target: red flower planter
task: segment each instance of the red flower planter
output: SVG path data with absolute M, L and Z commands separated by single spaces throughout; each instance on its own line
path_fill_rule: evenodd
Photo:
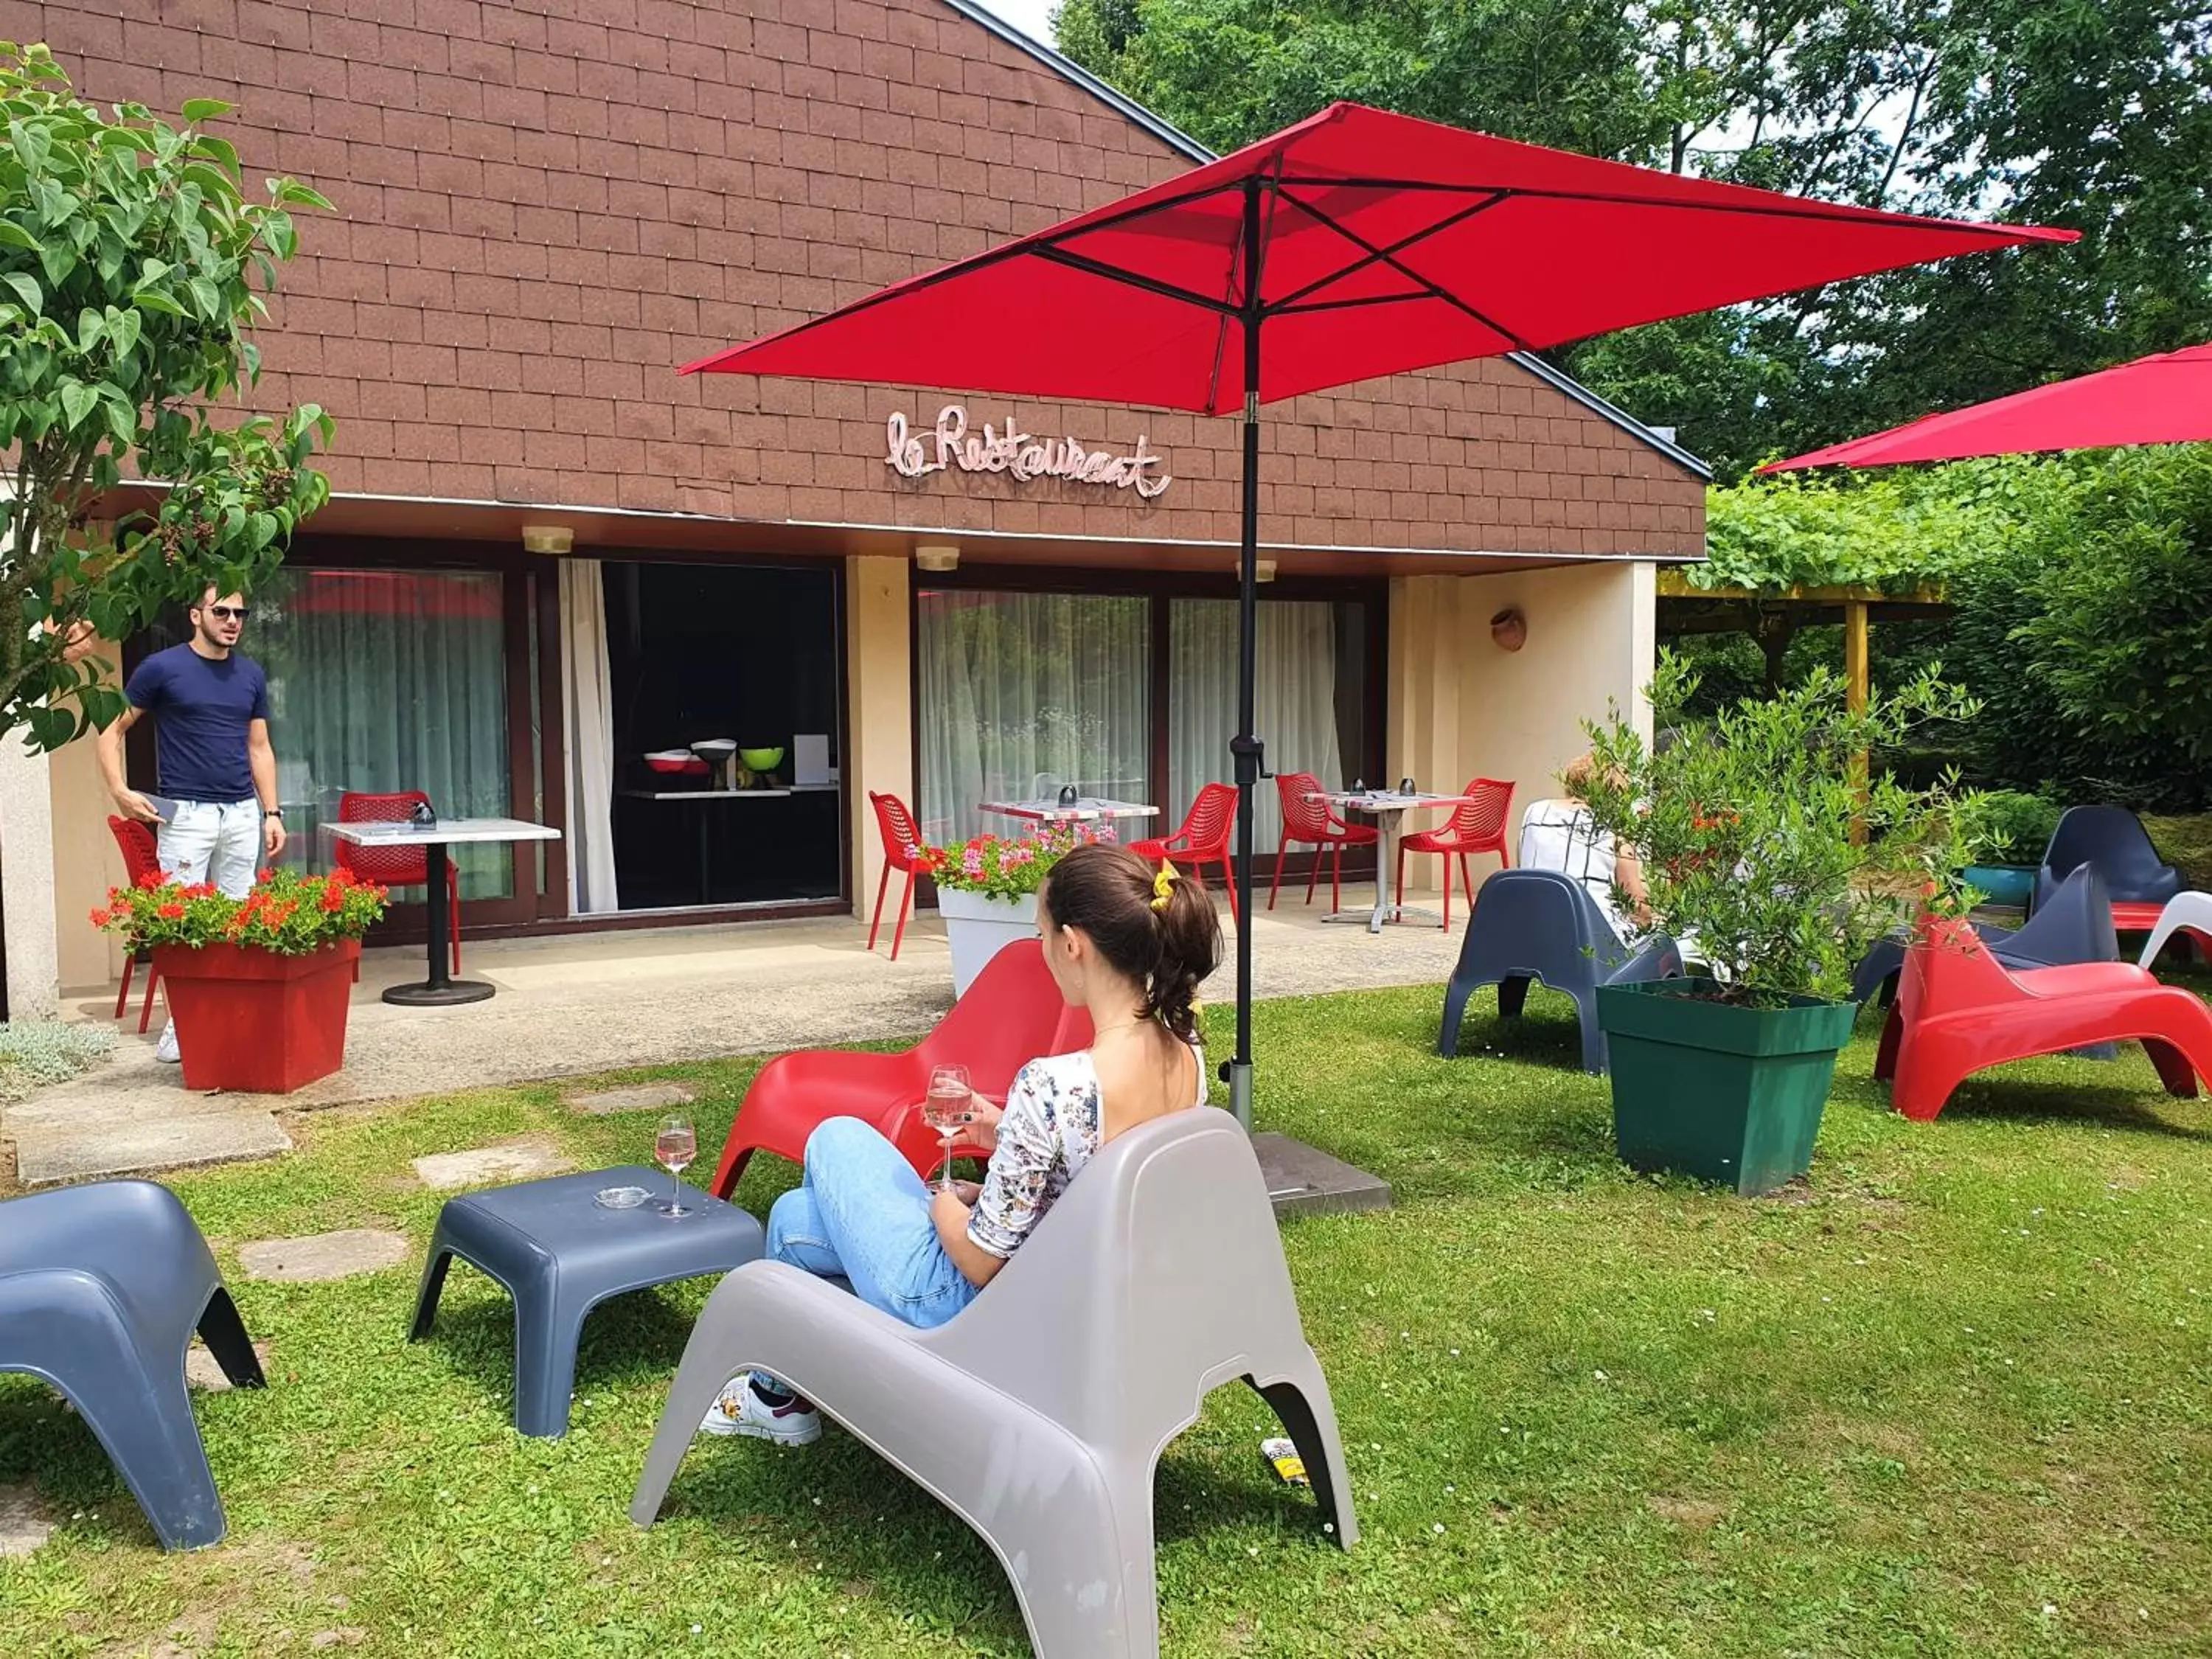
M 303 957 L 229 944 L 156 946 L 153 956 L 176 1026 L 185 1085 L 189 1089 L 288 1093 L 342 1066 L 352 982 L 361 948 L 359 940 L 341 940 Z

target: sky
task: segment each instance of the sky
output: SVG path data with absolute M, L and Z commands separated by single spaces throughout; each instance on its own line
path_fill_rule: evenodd
M 1051 45 L 1053 40 L 1048 15 L 1060 0 L 977 0 L 981 6 L 1043 44 Z

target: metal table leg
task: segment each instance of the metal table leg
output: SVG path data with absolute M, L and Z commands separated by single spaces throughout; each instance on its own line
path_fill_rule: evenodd
M 443 843 L 428 843 L 425 848 L 428 925 L 428 977 L 425 982 L 395 986 L 384 991 L 382 1000 L 393 1005 L 416 1006 L 446 1006 L 481 1001 L 495 996 L 495 988 L 488 982 L 452 980 L 447 967 L 450 947 L 451 915 L 446 880 L 447 848 Z

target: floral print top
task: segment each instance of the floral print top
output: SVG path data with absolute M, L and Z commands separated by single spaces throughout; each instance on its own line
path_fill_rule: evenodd
M 1009 1259 L 1103 1142 L 1103 1103 L 1100 1080 L 1088 1050 L 1033 1060 L 1021 1070 L 1007 1096 L 994 1150 L 970 1222 L 967 1237 L 976 1247 L 999 1258 Z M 1197 1071 L 1196 1106 L 1206 1104 L 1206 1068 L 1202 1053 L 1193 1044 Z

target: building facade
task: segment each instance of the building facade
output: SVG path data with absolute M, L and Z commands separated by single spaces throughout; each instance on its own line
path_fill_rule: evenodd
M 264 336 L 263 404 L 320 403 L 337 417 L 331 503 L 298 540 L 276 591 L 258 596 L 246 647 L 270 668 L 281 791 L 307 858 L 328 856 L 316 827 L 349 792 L 424 789 L 444 812 L 509 812 L 561 827 L 561 843 L 470 861 L 462 896 L 470 931 L 651 925 L 866 908 L 882 865 L 869 792 L 910 800 L 930 835 L 972 833 L 980 802 L 1060 781 L 1158 802 L 1170 826 L 1200 781 L 1228 775 L 1238 469 L 1236 423 L 1159 410 L 976 396 L 949 389 L 678 376 L 678 365 L 1175 174 L 1203 154 L 1158 119 L 956 0 L 153 0 L 5 1 L 0 33 L 48 42 L 88 98 L 175 110 L 187 96 L 221 96 L 250 177 L 293 173 L 330 197 L 335 213 L 307 216 Z M 1632 708 L 1651 663 L 1655 566 L 1702 553 L 1702 468 L 1540 362 L 1510 358 L 1403 375 L 1271 408 L 1262 475 L 1262 735 L 1273 769 L 1452 787 L 1475 775 L 1511 778 L 1534 799 L 1610 700 Z M 51 880 L 16 876 L 40 814 L 4 803 L 11 987 L 98 985 L 117 965 L 81 918 L 119 868 L 88 744 L 46 763 Z M 773 790 L 724 792 L 672 757 L 695 740 L 776 750 Z M 1491 619 L 1510 607 L 1526 618 L 1522 649 L 1493 643 Z

